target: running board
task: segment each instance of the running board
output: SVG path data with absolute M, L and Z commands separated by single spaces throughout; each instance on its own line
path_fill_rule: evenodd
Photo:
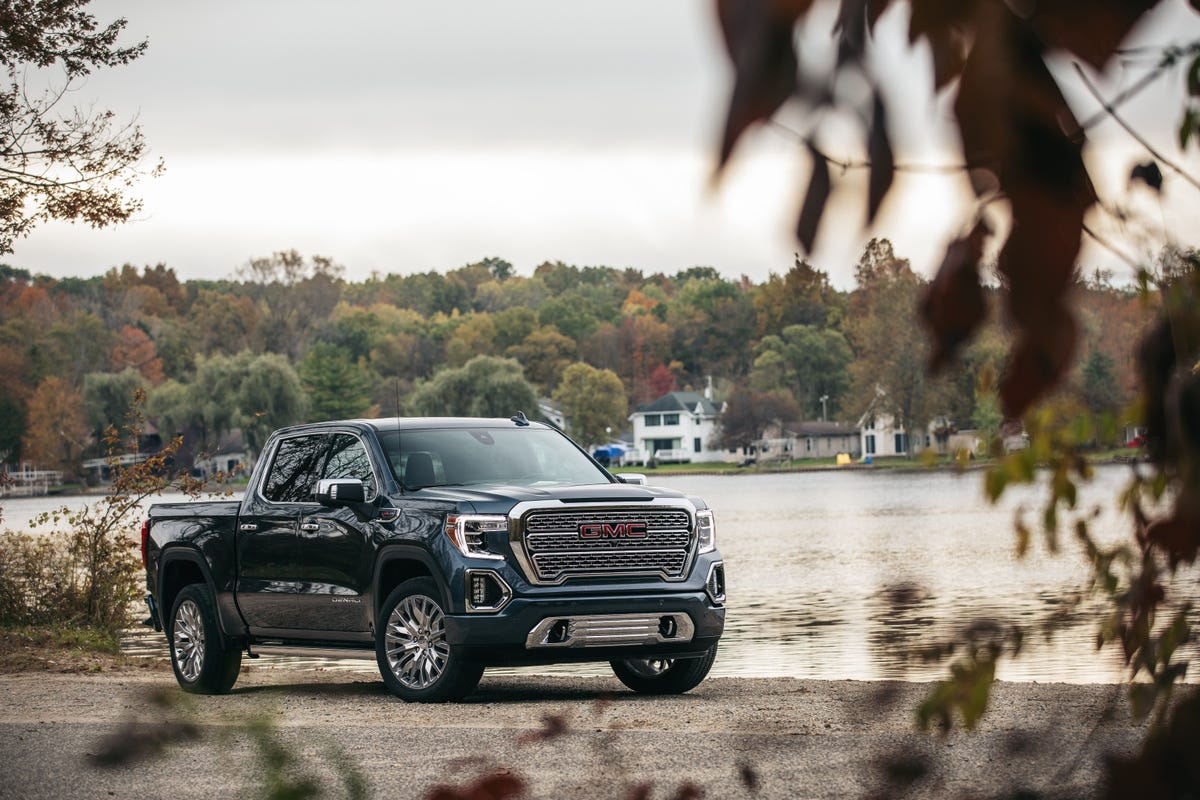
M 320 646 L 274 642 L 247 642 L 246 651 L 251 658 L 257 658 L 262 655 L 283 656 L 304 658 L 365 659 L 375 660 L 376 654 L 374 648 L 330 645 Z

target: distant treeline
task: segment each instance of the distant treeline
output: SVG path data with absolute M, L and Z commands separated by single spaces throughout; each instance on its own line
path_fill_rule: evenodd
M 925 283 L 885 240 L 872 240 L 856 265 L 854 290 L 833 289 L 827 274 L 799 259 L 787 272 L 758 283 L 699 265 L 673 275 L 546 262 L 524 277 L 503 259 L 490 258 L 442 273 L 388 274 L 353 283 L 333 260 L 288 251 L 253 260 L 228 280 L 180 280 L 168 265 L 113 269 L 101 277 L 55 279 L 0 264 L 0 463 L 26 462 L 77 472 L 81 459 L 98 454 L 101 430 L 121 421 L 135 388 L 147 390 L 149 417 L 162 435 L 186 434 L 189 453 L 210 451 L 229 430 L 240 429 L 252 451 L 274 427 L 302 420 L 411 413 L 470 413 L 469 395 L 478 390 L 526 404 L 531 396 L 556 398 L 572 418 L 590 391 L 615 395 L 608 421 L 675 388 L 703 388 L 712 377 L 718 402 L 729 403 L 724 434 L 729 445 L 755 438 L 769 422 L 827 418 L 854 422 L 873 406 L 913 429 L 937 419 L 959 428 L 999 425 L 993 388 L 1006 352 L 1005 321 L 993 319 L 946 380 L 930 381 L 923 372 L 929 348 L 914 312 Z M 1115 412 L 1133 396 L 1132 350 L 1147 313 L 1139 293 L 1095 275 L 1076 284 L 1083 337 L 1065 394 L 1098 413 Z M 591 367 L 572 374 L 572 387 L 563 386 L 564 372 L 575 363 Z

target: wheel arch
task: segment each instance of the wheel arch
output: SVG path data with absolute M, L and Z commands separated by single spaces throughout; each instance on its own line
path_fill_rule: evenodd
M 188 585 L 201 584 L 205 585 L 211 594 L 217 613 L 217 621 L 226 636 L 237 635 L 236 630 L 240 626 L 232 625 L 225 618 L 224 612 L 209 565 L 200 552 L 187 547 L 173 547 L 164 550 L 159 560 L 158 577 L 158 607 L 163 630 L 168 630 L 168 617 L 180 592 Z
M 430 577 L 438 587 L 444 609 L 449 610 L 451 602 L 450 593 L 441 569 L 431 554 L 419 547 L 403 545 L 393 545 L 382 551 L 377 561 L 374 584 L 373 618 L 377 619 L 382 605 L 394 588 L 407 580 L 419 577 Z

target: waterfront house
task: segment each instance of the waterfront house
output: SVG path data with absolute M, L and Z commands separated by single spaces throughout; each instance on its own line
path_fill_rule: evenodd
M 633 448 L 625 457 L 625 463 L 646 463 L 652 459 L 661 462 L 713 462 L 726 460 L 726 453 L 713 444 L 720 411 L 709 397 L 696 392 L 674 391 L 666 394 L 650 403 L 639 405 L 629 418 L 633 426 Z

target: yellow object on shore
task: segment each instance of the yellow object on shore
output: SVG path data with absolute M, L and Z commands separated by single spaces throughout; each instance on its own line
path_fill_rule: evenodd
M 836 462 L 837 466 L 842 466 L 851 464 L 852 462 L 851 456 L 847 453 L 838 453 L 836 456 Z

